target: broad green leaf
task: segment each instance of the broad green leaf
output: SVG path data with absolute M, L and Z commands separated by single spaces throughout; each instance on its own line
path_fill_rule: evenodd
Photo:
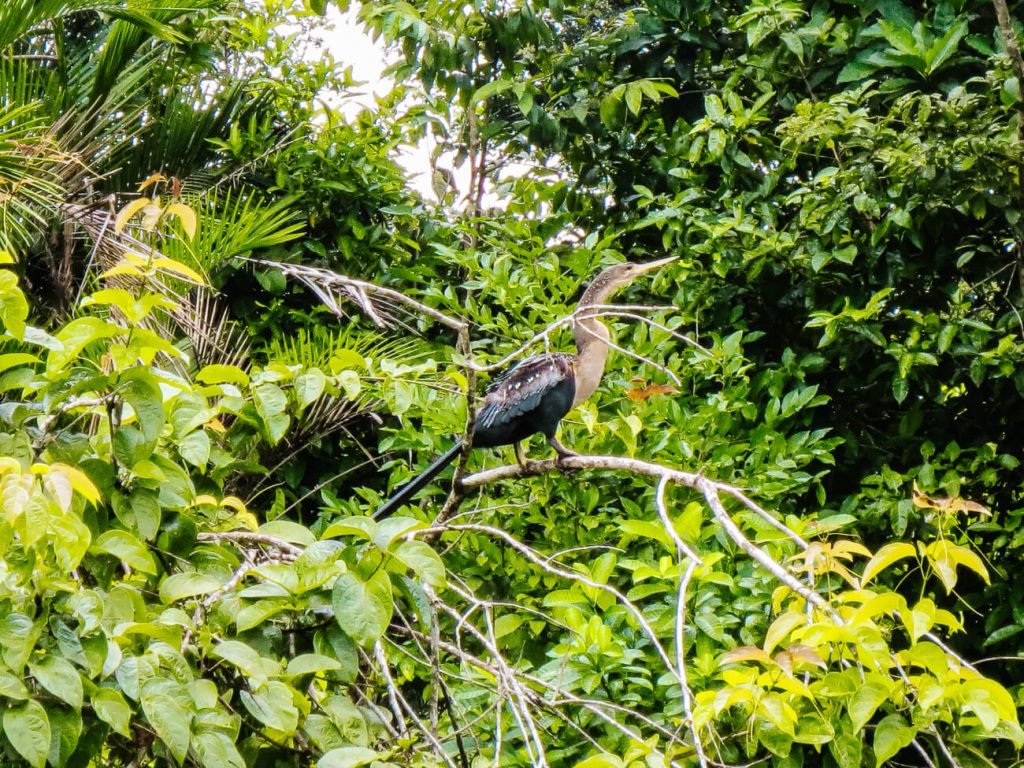
M 191 726 L 192 714 L 183 703 L 178 690 L 181 686 L 177 683 L 162 679 L 151 679 L 142 684 L 140 699 L 145 716 L 158 736 L 179 765 L 183 763 L 188 752 L 191 741 Z
M 286 673 L 292 676 L 307 674 L 313 672 L 336 670 L 341 668 L 341 664 L 336 660 L 329 657 L 316 654 L 302 654 L 295 657 L 288 662 Z
M 401 543 L 393 555 L 415 572 L 421 580 L 432 587 L 440 589 L 445 585 L 446 571 L 444 565 L 439 555 L 426 542 L 415 540 L 409 540 Z
M 272 536 L 290 543 L 302 546 L 309 546 L 316 542 L 316 536 L 305 526 L 288 520 L 280 519 L 262 524 L 259 530 L 261 534 Z
M 208 575 L 196 572 L 185 572 L 172 575 L 164 579 L 159 588 L 161 602 L 169 603 L 196 596 L 210 594 L 222 586 L 220 581 Z
M 44 768 L 50 748 L 51 734 L 49 720 L 44 707 L 33 699 L 20 705 L 6 709 L 3 718 L 4 731 L 8 740 L 17 752 L 34 768 Z
M 37 660 L 29 662 L 29 671 L 41 686 L 50 693 L 59 698 L 75 709 L 81 709 L 83 698 L 83 687 L 80 675 L 66 659 L 49 654 Z
M 363 747 L 348 746 L 331 750 L 322 756 L 317 762 L 317 768 L 357 768 L 368 765 L 378 759 L 378 755 L 374 750 Z
M 271 383 L 262 383 L 253 390 L 254 404 L 266 428 L 271 443 L 275 444 L 281 440 L 288 429 L 291 419 L 289 415 L 285 412 L 287 407 L 287 397 L 281 388 Z
M 295 378 L 294 385 L 296 395 L 300 408 L 304 408 L 317 400 L 324 391 L 326 386 L 326 377 L 318 368 L 310 368 L 304 373 L 299 375 Z
M 199 468 L 205 468 L 210 459 L 211 445 L 209 437 L 204 430 L 199 429 L 183 437 L 177 444 L 179 453 L 184 460 Z
M 884 718 L 875 729 L 873 744 L 877 768 L 910 744 L 914 737 L 916 732 L 913 728 L 909 727 L 903 717 L 897 714 L 893 714 Z
M 90 698 L 93 709 L 97 716 L 109 725 L 116 732 L 127 738 L 131 737 L 130 722 L 132 711 L 122 695 L 116 690 L 109 688 L 97 688 Z
M 765 653 L 771 653 L 774 648 L 782 643 L 796 627 L 808 624 L 808 616 L 795 611 L 787 611 L 776 618 L 767 631 L 763 647 Z
M 83 722 L 79 710 L 60 707 L 50 707 L 47 713 L 51 731 L 51 739 L 48 757 L 48 762 L 56 768 L 63 768 L 68 762 L 77 747 L 82 731 Z
M 960 41 L 966 34 L 968 30 L 968 26 L 966 20 L 960 20 L 935 41 L 925 52 L 924 57 L 927 66 L 926 73 L 930 75 L 936 71 L 955 53 Z
M 139 541 L 133 534 L 127 531 L 112 529 L 100 535 L 92 545 L 90 551 L 114 556 L 133 568 L 147 574 L 155 575 L 157 571 L 156 563 L 146 546 Z
M 861 586 L 865 586 L 876 576 L 897 561 L 916 555 L 916 550 L 911 544 L 898 542 L 885 545 L 877 551 L 865 566 L 860 579 Z
M 269 618 L 289 608 L 289 601 L 277 599 L 259 600 L 240 609 L 235 616 L 236 627 L 240 633 L 261 625 Z
M 273 730 L 290 735 L 296 732 L 298 724 L 298 711 L 293 702 L 293 690 L 286 684 L 277 680 L 271 680 L 250 690 L 242 690 L 240 697 L 247 710 L 258 720 Z
M 994 680 L 983 678 L 977 678 L 961 683 L 961 693 L 964 709 L 973 711 L 982 723 L 982 727 L 989 731 L 994 730 L 1001 720 L 1017 723 L 1017 711 L 1013 698 L 1005 688 Z
M 0 272 L 0 322 L 14 338 L 20 340 L 24 338 L 25 324 L 28 314 L 28 303 L 18 284 L 18 279 L 14 272 L 3 268 Z
M 338 625 L 354 640 L 361 645 L 370 646 L 384 634 L 390 622 L 393 606 L 389 590 L 380 586 L 380 577 L 387 578 L 385 573 L 379 572 L 371 581 L 364 582 L 351 573 L 342 574 L 336 581 L 332 594 L 332 604 Z
M 639 115 L 642 102 L 642 98 L 643 92 L 639 85 L 635 83 L 631 83 L 626 86 L 624 99 L 627 107 L 633 115 Z
M 29 692 L 23 681 L 19 678 L 6 671 L 0 671 L 0 696 L 8 699 L 17 700 L 24 700 L 29 698 Z
M 851 698 L 848 707 L 854 734 L 858 733 L 871 719 L 878 708 L 889 696 L 888 690 L 882 684 L 870 682 L 859 687 Z
M 16 673 L 20 673 L 27 661 L 39 636 L 40 628 L 27 616 L 20 613 L 12 612 L 0 617 L 0 652 L 7 667 Z
M 840 768 L 861 768 L 864 740 L 854 732 L 850 732 L 849 726 L 843 723 L 841 728 L 837 730 L 835 738 L 829 742 L 829 750 Z
M 282 670 L 280 664 L 272 659 L 263 657 L 248 644 L 235 640 L 228 640 L 218 643 L 212 650 L 212 654 L 229 662 L 245 674 L 257 680 L 262 680 L 268 677 L 281 674 Z
M 76 358 L 89 345 L 95 342 L 109 338 L 123 332 L 117 325 L 98 318 L 85 316 L 75 319 L 68 323 L 56 334 L 55 338 L 61 345 L 60 351 L 51 351 L 47 357 L 47 373 L 51 375 L 55 374 Z
M 16 367 L 27 365 L 32 365 L 40 362 L 40 359 L 35 355 L 27 353 L 9 353 L 5 354 L 0 354 L 0 373 Z
M 249 385 L 249 377 L 247 373 L 234 365 L 212 364 L 204 367 L 196 374 L 196 380 L 204 384 L 220 384 L 224 383 L 233 384 L 243 387 Z
M 575 764 L 575 768 L 624 768 L 624 764 L 622 760 L 614 755 L 605 753 L 600 753 L 589 757 Z
M 495 637 L 499 639 L 516 631 L 528 618 L 522 614 L 509 613 L 497 617 L 494 622 L 494 629 Z
M 500 79 L 496 80 L 491 80 L 477 88 L 474 92 L 471 99 L 471 104 L 476 104 L 487 99 L 492 96 L 499 94 L 512 88 L 514 84 L 511 80 L 505 79 Z
M 245 768 L 246 764 L 229 735 L 220 731 L 210 730 L 205 730 L 195 734 L 192 740 L 192 748 L 202 768 Z

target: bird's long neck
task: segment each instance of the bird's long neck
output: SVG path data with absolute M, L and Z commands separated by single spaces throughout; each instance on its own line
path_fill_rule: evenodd
M 617 287 L 597 279 L 585 292 L 579 302 L 577 309 L 578 316 L 573 323 L 574 340 L 578 351 L 574 367 L 576 388 L 573 405 L 576 405 L 588 399 L 599 386 L 609 351 L 610 331 L 596 316 L 597 310 L 587 310 L 590 306 L 604 304 Z

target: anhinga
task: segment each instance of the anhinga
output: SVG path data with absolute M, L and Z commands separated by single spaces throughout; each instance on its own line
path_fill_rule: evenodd
M 598 318 L 599 309 L 587 313 L 586 308 L 604 304 L 617 291 L 638 277 L 676 259 L 672 257 L 642 264 L 624 263 L 607 268 L 595 278 L 580 299 L 573 321 L 573 334 L 578 353 L 547 353 L 530 357 L 515 365 L 488 387 L 476 416 L 472 447 L 493 447 L 514 444 L 518 461 L 524 461 L 520 442 L 537 433 L 543 434 L 560 457 L 578 455 L 562 445 L 555 435 L 560 420 L 575 406 L 587 400 L 600 384 L 609 350 L 610 331 Z M 418 476 L 400 489 L 374 513 L 373 518 L 382 518 L 391 514 L 434 478 L 456 458 L 464 444 L 459 439 L 453 447 L 439 457 Z

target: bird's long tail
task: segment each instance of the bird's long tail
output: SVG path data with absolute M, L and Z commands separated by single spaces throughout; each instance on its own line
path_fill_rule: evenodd
M 420 474 L 397 491 L 373 513 L 372 518 L 377 519 L 388 517 L 409 500 L 422 488 L 428 484 L 458 456 L 462 449 L 464 440 L 459 439 L 451 448 L 436 459 Z

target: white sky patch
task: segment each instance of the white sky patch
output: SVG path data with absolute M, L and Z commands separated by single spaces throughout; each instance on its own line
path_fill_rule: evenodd
M 328 9 L 321 35 L 323 48 L 332 54 L 336 62 L 344 67 L 352 67 L 352 78 L 362 84 L 353 91 L 337 94 L 324 94 L 326 102 L 349 121 L 363 109 L 376 110 L 376 97 L 386 95 L 393 86 L 393 81 L 384 74 L 388 65 L 396 60 L 397 54 L 387 50 L 383 40 L 374 40 L 359 22 L 355 7 L 343 14 L 332 4 Z M 407 145 L 401 148 L 395 159 L 406 172 L 411 187 L 426 199 L 437 200 L 433 185 L 433 171 L 430 158 L 436 142 L 429 136 L 415 146 Z M 459 167 L 454 166 L 453 153 L 447 152 L 438 159 L 438 167 L 450 170 L 458 192 L 455 208 L 462 208 L 465 203 L 465 197 L 471 186 L 470 164 L 466 161 Z M 482 203 L 486 207 L 502 206 L 501 199 L 489 184 Z M 527 166 L 512 162 L 502 175 L 521 175 L 528 170 Z M 321 49 L 314 45 L 308 55 L 317 56 Z
M 365 109 L 376 110 L 376 97 L 384 97 L 393 88 L 393 80 L 383 74 L 396 55 L 388 52 L 382 39 L 374 40 L 358 21 L 355 7 L 343 14 L 333 4 L 328 8 L 325 27 L 322 33 L 323 46 L 342 67 L 351 67 L 353 79 L 362 84 L 353 91 L 340 94 L 327 95 L 326 101 L 349 121 L 353 120 L 358 113 Z M 430 157 L 433 141 L 429 138 L 417 145 L 402 147 L 396 159 L 406 172 L 412 188 L 427 199 L 436 199 L 432 184 L 433 173 Z

